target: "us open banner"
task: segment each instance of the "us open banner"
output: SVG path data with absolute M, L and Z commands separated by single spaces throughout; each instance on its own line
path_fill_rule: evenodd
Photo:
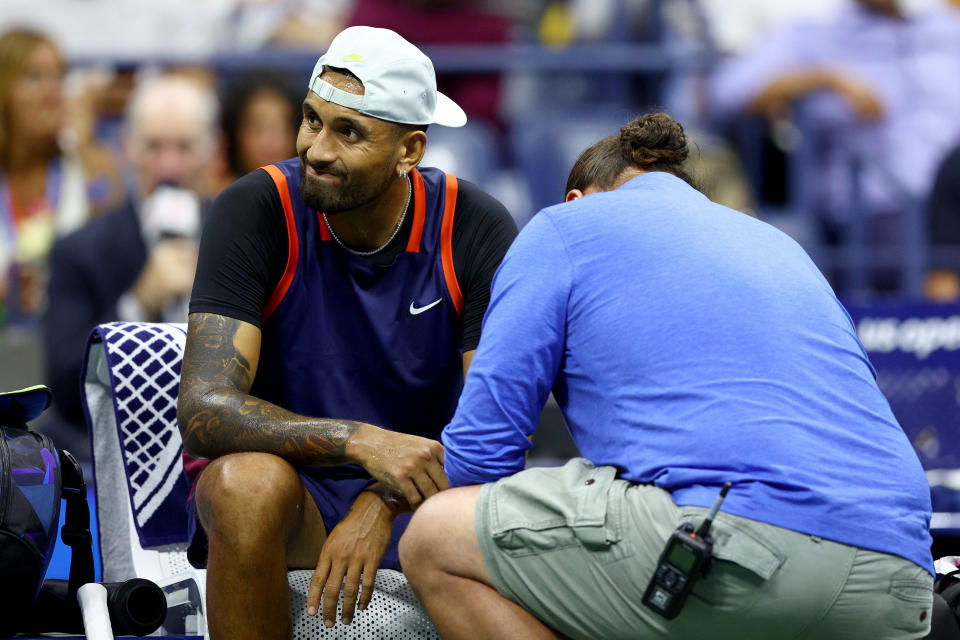
M 960 469 L 960 305 L 910 303 L 875 303 L 863 305 L 844 303 L 857 328 L 858 335 L 877 371 L 879 386 L 886 396 L 895 415 L 909 437 L 926 469 Z

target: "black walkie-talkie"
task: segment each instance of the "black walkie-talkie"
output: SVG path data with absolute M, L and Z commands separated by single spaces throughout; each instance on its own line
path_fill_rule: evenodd
M 643 604 L 667 619 L 673 619 L 678 615 L 694 585 L 701 574 L 705 572 L 712 556 L 713 541 L 708 534 L 713 520 L 731 486 L 731 482 L 726 482 L 711 509 L 696 531 L 691 523 L 684 523 L 673 532 L 660 556 L 657 567 L 647 587 L 642 600 Z

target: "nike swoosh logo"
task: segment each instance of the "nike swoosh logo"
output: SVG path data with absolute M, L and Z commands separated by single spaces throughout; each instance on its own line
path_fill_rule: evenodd
M 412 315 L 418 315 L 426 311 L 439 304 L 442 300 L 442 298 L 436 300 L 428 305 L 421 307 L 416 307 L 414 301 L 411 301 L 409 309 L 409 313 Z

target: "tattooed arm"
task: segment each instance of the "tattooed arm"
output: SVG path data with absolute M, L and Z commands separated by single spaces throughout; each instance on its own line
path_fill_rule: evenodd
M 259 359 L 261 333 L 255 325 L 216 314 L 194 313 L 189 318 L 178 403 L 178 420 L 186 452 L 196 457 L 213 458 L 236 452 L 253 451 L 272 453 L 297 463 L 315 465 L 360 464 L 376 479 L 403 494 L 413 507 L 448 484 L 442 468 L 443 452 L 439 442 L 407 434 L 396 433 L 362 422 L 302 416 L 250 395 Z

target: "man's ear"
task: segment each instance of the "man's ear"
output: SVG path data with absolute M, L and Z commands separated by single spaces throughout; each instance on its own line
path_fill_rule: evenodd
M 400 141 L 401 145 L 401 156 L 397 167 L 408 173 L 420 163 L 425 151 L 427 139 L 425 132 L 418 130 L 406 131 L 401 137 Z
M 565 198 L 565 202 L 570 202 L 574 200 L 578 199 L 586 195 L 579 189 L 574 188 L 567 193 Z

